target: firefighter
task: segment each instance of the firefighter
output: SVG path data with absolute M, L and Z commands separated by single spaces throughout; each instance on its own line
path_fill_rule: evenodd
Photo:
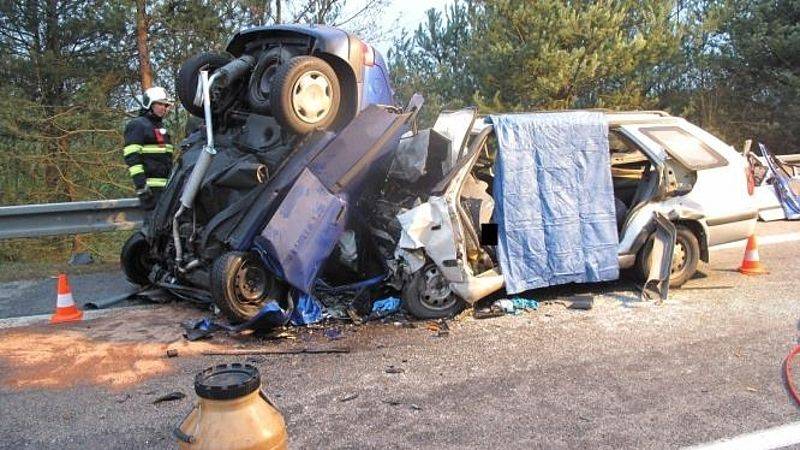
M 124 159 L 129 169 L 129 173 L 135 186 L 137 196 L 140 200 L 143 209 L 149 211 L 154 208 L 172 170 L 173 145 L 162 121 L 173 105 L 173 100 L 169 98 L 164 87 L 152 87 L 146 90 L 142 98 L 142 108 L 140 116 L 130 121 L 125 128 L 124 137 Z

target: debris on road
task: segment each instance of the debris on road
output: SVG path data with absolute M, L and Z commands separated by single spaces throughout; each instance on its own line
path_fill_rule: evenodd
M 335 340 L 342 339 L 343 335 L 341 331 L 337 328 L 327 328 L 323 333 L 324 336 L 330 340 Z
M 180 400 L 186 397 L 187 395 L 180 391 L 174 391 L 156 398 L 151 404 L 158 404 L 163 402 Z
M 570 297 L 563 301 L 559 301 L 555 302 L 561 304 L 568 309 L 587 310 L 591 310 L 593 307 L 594 300 L 592 296 L 588 295 L 575 295 Z
M 720 285 L 718 286 L 695 286 L 683 287 L 680 289 L 684 291 L 695 290 L 715 290 L 732 289 L 735 287 L 731 285 Z
M 346 347 L 336 347 L 332 348 L 305 348 L 278 350 L 262 349 L 225 349 L 204 351 L 200 353 L 205 356 L 231 356 L 254 355 L 285 355 L 308 354 L 337 354 L 350 353 L 350 349 Z
M 398 374 L 405 373 L 404 369 L 400 367 L 396 367 L 393 365 L 391 365 L 385 369 L 385 373 L 390 374 Z
M 373 303 L 372 310 L 370 316 L 371 319 L 377 319 L 381 318 L 386 317 L 397 312 L 400 308 L 400 299 L 395 297 L 389 297 L 384 299 L 379 300 Z
M 168 358 L 173 358 L 178 356 L 178 350 L 173 348 L 174 349 L 167 349 L 166 354 Z
M 346 396 L 339 399 L 339 402 L 343 402 L 342 403 L 357 399 L 359 396 L 358 392 L 354 394 L 346 395 Z
M 428 322 L 427 329 L 432 332 L 434 337 L 444 337 L 449 336 L 449 327 L 446 321 L 442 319 L 434 322 Z
M 407 403 L 400 400 L 391 399 L 389 400 L 382 400 L 382 403 L 392 406 L 400 406 L 406 404 L 408 404 L 409 408 L 410 409 L 416 411 L 420 411 L 424 409 L 415 403 Z
M 473 312 L 473 317 L 478 320 L 494 318 L 501 317 L 505 315 L 504 311 L 494 308 L 475 308 Z
M 539 304 L 536 300 L 517 297 L 510 299 L 501 299 L 496 301 L 492 304 L 492 308 L 500 311 L 505 314 L 517 315 L 522 313 L 523 311 L 534 310 L 538 310 Z

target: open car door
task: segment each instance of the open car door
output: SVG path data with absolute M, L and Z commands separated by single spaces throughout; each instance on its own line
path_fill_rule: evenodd
M 676 226 L 663 214 L 655 210 L 653 214 L 652 225 L 654 229 L 650 243 L 650 250 L 646 253 L 648 260 L 646 277 L 641 294 L 641 300 L 654 300 L 657 296 L 660 301 L 664 301 L 668 298 L 669 283 L 676 240 Z

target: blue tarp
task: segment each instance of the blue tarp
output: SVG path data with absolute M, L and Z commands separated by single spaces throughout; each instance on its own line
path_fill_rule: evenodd
M 508 294 L 552 285 L 601 281 L 617 279 L 619 275 L 617 252 L 618 243 L 608 141 L 608 126 L 602 113 L 588 112 L 566 112 L 491 116 L 499 146 L 493 192 L 496 203 L 495 217 L 499 230 L 498 255 Z

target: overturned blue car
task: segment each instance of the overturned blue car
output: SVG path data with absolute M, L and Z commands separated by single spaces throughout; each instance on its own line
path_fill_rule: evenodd
M 345 230 L 366 229 L 360 206 L 371 202 L 369 195 L 380 190 L 369 186 L 383 183 L 400 136 L 407 131 L 422 102 L 417 100 L 404 109 L 395 106 L 385 64 L 381 55 L 361 40 L 342 31 L 324 26 L 281 25 L 244 30 L 233 37 L 225 54 L 202 53 L 184 63 L 178 78 L 178 93 L 184 108 L 205 121 L 181 145 L 181 155 L 155 208 L 142 230 L 134 234 L 122 249 L 121 264 L 130 282 L 161 287 L 179 297 L 214 304 L 233 322 L 242 322 L 254 316 L 265 304 L 274 301 L 289 311 L 297 293 L 310 293 L 319 274 L 329 270 L 325 265 Z M 380 276 L 386 269 L 378 256 L 363 251 L 354 260 L 347 279 Z

